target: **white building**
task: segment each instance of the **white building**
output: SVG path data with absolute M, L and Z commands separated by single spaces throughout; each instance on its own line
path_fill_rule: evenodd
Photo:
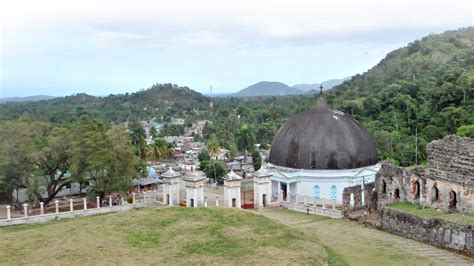
M 321 91 L 316 107 L 300 113 L 291 118 L 281 127 L 273 141 L 268 162 L 262 167 L 271 174 L 271 180 L 272 200 L 275 201 L 282 197 L 284 201 L 288 194 L 292 197 L 297 194 L 318 198 L 335 199 L 338 203 L 342 202 L 343 188 L 357 184 L 374 181 L 380 166 L 377 162 L 377 155 L 374 141 L 364 126 L 349 115 L 339 111 L 330 109 L 326 104 Z

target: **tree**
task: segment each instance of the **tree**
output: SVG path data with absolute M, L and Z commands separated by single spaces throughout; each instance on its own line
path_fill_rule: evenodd
M 207 146 L 207 150 L 210 156 L 211 156 L 217 160 L 219 154 L 221 150 L 219 142 L 216 138 L 214 138 L 209 142 Z
M 261 168 L 262 160 L 261 156 L 258 150 L 256 149 L 255 148 L 252 152 L 252 160 L 253 166 L 255 171 L 259 170 Z
M 226 175 L 227 171 L 225 165 L 221 162 L 220 162 L 213 160 L 209 160 L 206 168 L 205 173 L 208 178 L 217 183 L 222 184 L 222 177 Z
M 198 155 L 198 159 L 200 164 L 200 167 L 201 171 L 206 171 L 207 168 L 210 160 L 210 156 L 207 150 L 205 149 L 202 149 Z
M 253 150 L 255 145 L 255 136 L 252 130 L 248 124 L 243 124 L 241 128 L 237 131 L 235 138 L 236 138 L 236 142 L 238 149 L 244 153 L 244 157 L 246 161 L 247 155 L 247 151 Z
M 145 159 L 147 154 L 146 151 L 146 132 L 142 125 L 138 121 L 134 120 L 136 121 L 132 121 L 129 125 L 130 136 L 132 143 L 135 147 L 136 151 L 136 153 L 141 159 Z
M 102 197 L 112 192 L 119 192 L 123 193 L 129 190 L 131 186 L 131 180 L 139 175 L 136 168 L 140 161 L 134 152 L 128 135 L 127 135 L 125 127 L 117 125 L 108 128 L 101 122 L 97 121 L 93 121 L 86 117 L 81 117 L 79 124 L 74 128 L 74 137 L 72 153 L 72 163 L 71 168 L 74 178 L 79 181 L 86 180 L 93 180 L 90 193 Z
M 153 143 L 148 145 L 147 150 L 147 157 L 153 161 L 154 162 L 160 161 L 166 158 L 167 159 L 171 158 L 174 150 L 172 145 L 161 138 L 157 138 Z
M 467 137 L 474 138 L 474 125 L 466 125 L 458 128 L 456 132 L 457 135 L 463 137 Z

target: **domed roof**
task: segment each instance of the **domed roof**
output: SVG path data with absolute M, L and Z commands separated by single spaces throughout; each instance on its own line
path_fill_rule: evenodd
M 314 108 L 300 113 L 292 117 L 281 127 L 273 141 L 271 148 L 269 162 L 275 165 L 292 168 L 301 169 L 351 169 L 377 164 L 377 154 L 375 144 L 372 138 L 364 126 L 349 115 L 342 112 L 330 109 L 326 104 L 321 94 L 317 104 Z

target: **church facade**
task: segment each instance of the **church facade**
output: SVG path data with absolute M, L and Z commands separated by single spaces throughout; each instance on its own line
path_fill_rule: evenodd
M 329 199 L 334 200 L 338 203 L 342 203 L 342 193 L 345 187 L 371 182 L 375 180 L 375 176 L 380 168 L 377 159 L 375 143 L 365 127 L 349 115 L 337 110 L 333 110 L 328 107 L 321 91 L 316 105 L 311 109 L 300 113 L 290 118 L 279 130 L 272 144 L 268 161 L 262 168 L 271 175 L 271 193 L 273 201 L 280 201 L 295 195 L 313 197 L 317 199 Z

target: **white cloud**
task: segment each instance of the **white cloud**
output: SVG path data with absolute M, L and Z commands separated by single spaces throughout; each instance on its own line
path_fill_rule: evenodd
M 108 0 L 68 1 L 61 0 L 25 1 L 18 0 L 5 2 L 1 11 L 4 35 L 14 46 L 16 38 L 19 42 L 31 32 L 36 32 L 75 31 L 87 34 L 101 47 L 109 45 L 137 45 L 141 47 L 155 47 L 162 48 L 168 45 L 214 46 L 219 45 L 272 45 L 289 42 L 293 45 L 326 41 L 344 41 L 362 39 L 385 32 L 397 33 L 397 31 L 435 28 L 446 29 L 472 25 L 472 2 L 463 0 L 457 1 L 424 0 L 420 1 L 340 1 L 291 0 L 286 1 L 272 0 L 241 0 L 237 1 L 205 0 L 198 1 L 192 0 L 157 1 L 141 0 L 136 1 Z

